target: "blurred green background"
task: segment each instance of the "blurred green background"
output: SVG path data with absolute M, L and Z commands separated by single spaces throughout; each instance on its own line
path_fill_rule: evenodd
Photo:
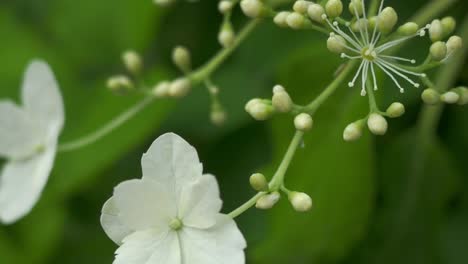
M 293 211 L 285 198 L 272 210 L 266 212 L 253 209 L 236 219 L 248 241 L 248 263 L 314 263 L 319 264 L 346 263 L 468 264 L 468 107 L 446 106 L 438 126 L 437 137 L 432 138 L 423 159 L 415 162 L 414 153 L 421 141 L 414 129 L 420 108 L 419 89 L 410 89 L 403 95 L 389 82 L 379 91 L 379 101 L 382 108 L 395 101 L 404 102 L 408 114 L 397 120 L 391 120 L 388 136 L 376 138 L 367 135 L 358 142 L 345 144 L 341 138 L 343 127 L 367 113 L 367 99 L 359 96 L 359 90 L 342 87 L 315 116 L 315 127 L 305 138 L 304 147 L 298 151 L 287 175 L 287 184 L 290 189 L 304 191 L 313 196 L 315 208 L 309 213 L 300 214 Z M 269 122 L 254 122 L 243 110 L 244 104 L 254 96 L 270 97 L 272 85 L 282 83 L 298 103 L 308 103 L 331 79 L 340 59 L 326 50 L 324 37 L 317 33 L 280 29 L 267 22 L 254 32 L 214 76 L 214 80 L 221 88 L 221 99 L 229 115 L 229 122 L 220 129 L 209 123 L 209 98 L 204 89 L 195 89 L 188 97 L 178 101 L 158 101 L 122 127 L 94 145 L 71 153 L 60 154 L 43 196 L 30 215 L 12 226 L 0 226 L 0 263 L 28 264 L 53 263 L 111 263 L 116 247 L 101 229 L 99 221 L 101 207 L 119 182 L 141 176 L 140 159 L 152 141 L 164 132 L 172 131 L 181 135 L 198 149 L 206 171 L 218 176 L 226 213 L 253 195 L 247 180 L 251 173 L 261 171 L 270 176 L 280 160 L 294 132 L 290 116 L 280 116 Z M 0 5 L 0 98 L 17 98 L 24 68 L 32 58 L 43 58 L 49 62 L 57 75 L 64 96 L 67 118 L 61 142 L 66 142 L 93 131 L 140 99 L 138 95 L 116 96 L 105 89 L 105 81 L 112 74 L 123 72 L 120 53 L 129 48 L 140 51 L 144 56 L 147 69 L 145 76 L 149 82 L 176 77 L 178 73 L 169 60 L 172 47 L 181 43 L 191 49 L 195 66 L 201 65 L 219 49 L 216 38 L 221 19 L 215 0 L 203 0 L 194 4 L 181 2 L 167 9 L 158 8 L 149 0 L 1 0 Z M 411 16 L 427 0 L 387 1 L 399 12 L 400 22 Z M 413 42 L 403 51 L 419 59 L 424 57 L 430 44 L 426 41 Z M 460 19 L 468 13 L 467 1 L 459 1 L 447 12 Z M 468 84 L 468 68 L 465 64 L 457 82 L 460 86 Z M 238 14 L 233 18 L 237 26 L 245 22 L 245 18 Z M 421 173 L 413 173 L 414 166 L 422 166 Z

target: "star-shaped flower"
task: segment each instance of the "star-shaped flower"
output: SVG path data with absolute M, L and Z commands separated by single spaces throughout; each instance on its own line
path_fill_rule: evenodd
M 47 63 L 40 61 L 33 61 L 26 70 L 21 93 L 22 108 L 11 101 L 5 100 L 0 101 L 0 157 L 7 160 L 0 175 L 0 221 L 7 224 L 13 223 L 29 213 L 38 200 L 52 169 L 56 151 L 58 138 L 64 124 L 64 110 L 62 98 L 55 78 Z
M 362 88 L 361 94 L 366 96 L 366 90 L 365 86 L 368 78 L 372 77 L 371 81 L 374 91 L 378 89 L 376 77 L 376 68 L 380 68 L 387 76 L 389 76 L 403 94 L 404 89 L 397 78 L 403 79 L 415 87 L 419 87 L 421 85 L 407 76 L 425 77 L 424 73 L 415 72 L 408 70 L 397 62 L 405 62 L 415 64 L 416 60 L 384 54 L 386 51 L 411 39 L 420 36 L 425 36 L 429 27 L 427 24 L 425 27 L 415 30 L 413 34 L 392 39 L 382 38 L 384 35 L 381 31 L 384 29 L 392 29 L 397 20 L 397 17 L 392 8 L 383 9 L 384 0 L 381 1 L 378 15 L 372 18 L 367 18 L 365 4 L 365 0 L 355 0 L 354 4 L 360 4 L 362 8 L 360 12 L 358 7 L 352 8 L 356 19 L 355 28 L 352 28 L 349 22 L 345 23 L 348 33 L 341 29 L 338 21 L 333 22 L 324 14 L 323 18 L 334 32 L 330 34 L 329 42 L 336 44 L 336 50 L 344 49 L 346 52 L 340 52 L 342 58 L 353 60 L 360 60 L 361 62 L 355 75 L 348 85 L 352 88 L 360 76 Z M 359 32 L 355 33 L 356 27 Z M 383 32 L 386 34 L 390 32 Z
M 116 252 L 115 264 L 183 264 L 237 264 L 245 262 L 243 250 L 246 246 L 246 242 L 232 219 L 226 215 L 219 213 L 222 205 L 217 182 L 214 176 L 207 174 L 202 174 L 202 167 L 195 149 L 177 135 L 169 133 L 157 138 L 142 159 L 143 178 L 139 179 L 126 181 L 120 184 L 115 188 L 113 196 L 104 204 L 101 219 L 101 223 L 108 236 L 120 246 Z

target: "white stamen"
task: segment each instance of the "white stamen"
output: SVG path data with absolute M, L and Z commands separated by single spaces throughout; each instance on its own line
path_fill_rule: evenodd
M 374 63 L 380 68 L 390 77 L 400 90 L 400 91 L 404 91 L 404 90 L 394 76 L 389 72 L 378 62 Z
M 361 83 L 362 81 L 361 86 L 362 84 L 361 94 L 364 93 L 365 95 L 366 88 L 366 84 L 368 71 L 368 67 L 370 62 L 366 61 L 365 65 L 364 63 L 363 71 L 361 77 Z
M 362 60 L 362 61 L 352 81 L 348 83 L 349 88 L 350 87 L 354 87 L 355 82 L 357 78 L 358 78 L 360 74 L 364 64 L 368 61 L 365 60 Z
M 327 18 L 326 21 L 333 30 L 338 34 L 344 38 L 350 43 L 358 50 L 362 50 L 360 49 L 364 48 L 357 43 L 348 35 L 339 28 L 339 26 L 337 26 L 335 27 Z
M 410 83 L 415 87 L 417 88 L 421 85 L 415 82 L 405 75 L 401 73 L 393 67 L 391 67 L 392 65 L 382 60 L 379 60 L 379 64 L 380 62 L 384 67 L 393 72 Z
M 363 57 L 359 56 L 351 56 L 347 54 L 343 53 L 341 54 L 341 58 L 345 58 L 353 60 L 356 59 L 360 59 Z
M 374 68 L 374 63 L 372 63 L 370 64 L 371 68 L 371 73 L 373 78 L 374 90 L 378 90 L 378 86 L 376 78 L 376 76 Z
M 416 62 L 416 60 L 412 59 L 408 59 L 406 58 L 394 56 L 384 55 L 379 55 L 379 57 L 387 58 L 390 59 L 403 61 L 413 63 L 411 64 L 415 64 Z
M 410 71 L 405 69 L 401 67 L 396 64 L 387 62 L 388 61 L 381 59 L 377 59 L 400 71 L 408 74 L 420 77 L 424 77 L 427 75 L 424 73 L 419 73 Z

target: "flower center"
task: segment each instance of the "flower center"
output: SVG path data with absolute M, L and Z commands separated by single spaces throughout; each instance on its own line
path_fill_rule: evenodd
M 181 220 L 177 218 L 173 218 L 169 224 L 169 227 L 173 230 L 175 231 L 180 230 L 183 226 L 183 224 Z
M 363 59 L 370 61 L 374 61 L 377 57 L 377 52 L 375 51 L 373 47 L 364 47 L 361 52 L 361 57 L 362 55 Z

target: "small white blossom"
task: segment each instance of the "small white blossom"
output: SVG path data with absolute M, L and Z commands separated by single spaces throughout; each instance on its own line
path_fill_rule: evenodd
M 64 124 L 64 111 L 62 97 L 53 73 L 47 64 L 41 61 L 33 61 L 26 70 L 21 92 L 22 108 L 12 102 L 5 100 L 0 101 L 0 157 L 7 159 L 0 176 L 0 222 L 10 224 L 18 220 L 30 212 L 38 200 L 51 172 L 55 158 L 58 138 Z
M 391 40 L 387 42 L 380 43 L 381 37 L 383 33 L 378 29 L 383 27 L 379 24 L 385 22 L 385 29 L 393 28 L 397 18 L 395 13 L 394 15 L 391 9 L 385 9 L 387 13 L 383 13 L 383 0 L 381 2 L 378 15 L 375 18 L 375 24 L 372 30 L 367 21 L 369 21 L 366 14 L 364 0 L 361 0 L 364 11 L 361 17 L 357 11 L 354 15 L 358 21 L 363 21 L 364 26 L 358 26 L 357 29 L 360 32 L 356 34 L 351 28 L 349 23 L 345 25 L 349 33 L 347 33 L 341 29 L 340 24 L 336 21 L 330 21 L 327 15 L 323 15 L 323 18 L 333 30 L 335 34 L 345 39 L 347 43 L 343 43 L 343 48 L 347 51 L 341 53 L 341 58 L 352 60 L 360 60 L 361 63 L 353 79 L 349 82 L 348 86 L 353 87 L 360 76 L 362 87 L 361 94 L 364 96 L 367 92 L 365 87 L 368 77 L 371 76 L 371 81 L 374 91 L 378 89 L 376 77 L 376 67 L 380 68 L 386 75 L 390 77 L 401 92 L 404 92 L 404 88 L 397 79 L 397 76 L 407 81 L 415 87 L 421 86 L 406 75 L 411 75 L 421 77 L 426 75 L 423 73 L 419 73 L 408 70 L 400 66 L 399 62 L 408 62 L 412 64 L 417 62 L 413 59 L 409 59 L 395 56 L 385 55 L 387 50 L 413 38 L 425 35 L 428 28 L 428 26 L 423 27 L 410 36 L 406 36 Z
M 120 246 L 117 250 L 114 264 L 144 263 L 185 264 L 245 264 L 244 250 L 246 243 L 241 233 L 232 219 L 226 215 L 220 213 L 222 203 L 217 182 L 214 176 L 202 173 L 203 169 L 195 149 L 180 137 L 169 132 L 155 140 L 147 152 L 143 155 L 142 162 L 143 175 L 142 179 L 129 180 L 118 185 L 114 190 L 114 195 L 103 206 L 101 218 L 101 223 L 107 235 Z

